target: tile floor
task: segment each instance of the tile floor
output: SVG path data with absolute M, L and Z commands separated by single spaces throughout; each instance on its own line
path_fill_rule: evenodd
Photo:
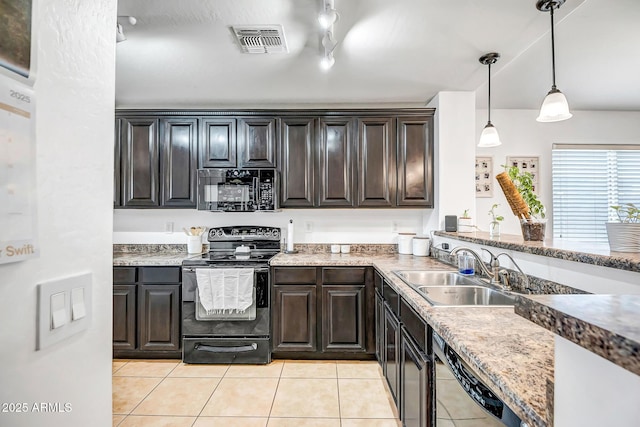
M 377 362 L 341 361 L 275 361 L 268 365 L 186 365 L 177 360 L 113 360 L 113 426 L 126 427 L 295 427 L 398 427 L 397 414 Z

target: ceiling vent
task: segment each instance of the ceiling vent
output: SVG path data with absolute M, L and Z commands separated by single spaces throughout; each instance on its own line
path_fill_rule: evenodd
M 252 25 L 250 26 L 231 26 L 234 33 L 243 53 L 255 54 L 272 53 L 288 53 L 288 49 L 282 25 Z

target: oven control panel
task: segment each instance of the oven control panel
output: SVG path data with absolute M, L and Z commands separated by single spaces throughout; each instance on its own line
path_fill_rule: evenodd
M 253 240 L 265 240 L 278 241 L 280 240 L 281 232 L 280 228 L 275 227 L 253 226 L 231 226 L 227 227 L 218 227 L 210 229 L 208 235 L 208 241 L 212 242 L 217 241 L 230 241 Z

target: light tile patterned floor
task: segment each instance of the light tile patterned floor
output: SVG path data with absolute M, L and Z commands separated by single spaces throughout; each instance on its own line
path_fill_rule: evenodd
M 339 427 L 398 427 L 397 413 L 377 362 L 343 361 L 275 361 L 268 365 L 186 365 L 177 360 L 113 360 L 113 426 L 124 427 Z

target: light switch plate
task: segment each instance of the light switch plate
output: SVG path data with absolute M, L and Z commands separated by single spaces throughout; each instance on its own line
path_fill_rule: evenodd
M 38 304 L 37 315 L 36 350 L 41 350 L 58 342 L 87 328 L 91 320 L 91 303 L 92 273 L 83 273 L 78 275 L 44 282 L 37 285 Z

